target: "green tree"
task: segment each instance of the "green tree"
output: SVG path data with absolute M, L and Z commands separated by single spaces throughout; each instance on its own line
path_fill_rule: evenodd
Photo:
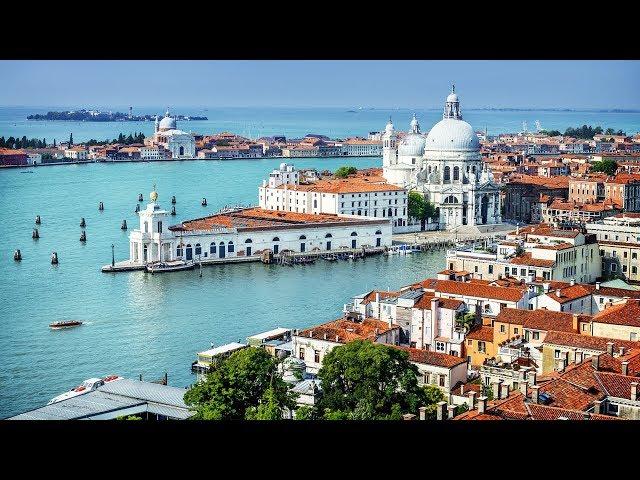
M 70 133 L 69 143 L 69 147 L 73 146 L 73 135 L 74 134 Z
M 316 420 L 316 410 L 312 406 L 304 405 L 297 408 L 295 412 L 295 420 Z
M 614 135 L 615 133 L 614 129 L 612 128 L 607 128 L 605 132 L 603 133 L 606 135 Z
M 277 370 L 277 361 L 263 349 L 251 347 L 234 352 L 230 357 L 215 364 L 205 380 L 194 385 L 184 395 L 185 403 L 195 411 L 194 419 L 216 420 L 254 418 L 270 418 L 277 414 L 278 409 L 295 408 L 295 397 Z
M 335 348 L 325 356 L 318 376 L 322 383 L 323 394 L 318 403 L 318 412 L 324 419 L 400 419 L 402 414 L 408 411 L 415 411 L 425 403 L 425 391 L 417 385 L 418 368 L 410 362 L 406 351 L 390 346 L 359 340 Z
M 346 178 L 350 175 L 357 173 L 357 168 L 352 166 L 340 166 L 336 171 L 334 175 L 338 178 Z
M 466 332 L 469 332 L 475 323 L 476 321 L 476 317 L 475 313 L 471 312 L 467 312 L 465 313 L 460 313 L 456 314 L 456 323 L 461 326 L 465 328 Z
M 606 160 L 598 161 L 594 162 L 591 166 L 591 171 L 596 172 L 603 172 L 609 175 L 614 175 L 617 170 L 618 166 L 617 162 L 613 160 L 609 159 L 604 159 Z
M 559 136 L 563 134 L 560 131 L 556 130 L 542 130 L 539 133 L 550 137 Z
M 427 218 L 433 218 L 436 214 L 436 210 L 434 204 L 426 200 L 424 196 L 420 192 L 414 191 L 409 192 L 408 205 L 408 215 L 421 221 L 421 228 L 424 229 L 424 223 Z

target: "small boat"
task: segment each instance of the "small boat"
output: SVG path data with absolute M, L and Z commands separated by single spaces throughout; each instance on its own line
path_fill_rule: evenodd
M 195 262 L 173 261 L 169 262 L 158 262 L 150 263 L 146 265 L 146 272 L 154 274 L 155 273 L 163 273 L 167 272 L 178 271 L 191 270 L 195 268 Z
M 75 387 L 69 391 L 55 397 L 47 403 L 48 405 L 91 392 L 109 382 L 115 381 L 124 378 L 116 375 L 110 375 L 103 378 L 91 378 L 84 381 L 79 386 Z
M 79 326 L 83 324 L 83 322 L 81 321 L 72 320 L 68 321 L 62 321 L 54 322 L 50 324 L 49 325 L 51 329 L 58 329 L 69 328 Z

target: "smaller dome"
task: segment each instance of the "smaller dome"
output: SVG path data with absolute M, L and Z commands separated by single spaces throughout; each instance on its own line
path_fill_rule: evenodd
M 406 156 L 419 157 L 423 156 L 425 148 L 426 140 L 424 136 L 420 134 L 415 133 L 411 133 L 406 135 L 399 144 L 398 151 L 399 156 Z
M 388 134 L 392 134 L 394 130 L 394 127 L 392 122 L 390 118 L 389 121 L 386 126 L 385 129 L 385 133 Z
M 453 93 L 452 93 L 450 94 L 449 94 L 446 100 L 446 102 L 452 103 L 457 102 L 459 102 L 457 94 Z

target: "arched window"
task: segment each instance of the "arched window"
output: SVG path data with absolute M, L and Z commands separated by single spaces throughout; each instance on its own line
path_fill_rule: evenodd
M 444 169 L 444 182 L 450 182 L 450 167 L 448 166 L 447 165 Z
M 361 210 L 358 210 L 357 213 L 358 216 L 361 216 L 362 212 L 361 214 Z
M 219 244 L 220 246 L 224 246 L 225 244 L 225 242 L 221 241 Z
M 455 196 L 451 195 L 447 197 L 446 196 L 444 203 L 446 204 L 457 203 L 457 200 Z
M 474 166 L 476 165 L 472 166 L 472 173 L 475 174 L 476 172 L 476 166 Z
M 301 240 L 303 240 L 307 238 L 305 235 L 302 235 L 298 238 Z
M 201 244 L 197 243 L 195 246 L 195 253 L 196 255 L 200 255 L 202 252 Z
M 376 235 L 380 235 L 382 234 L 381 230 L 377 230 L 375 233 Z
M 392 208 L 389 208 L 388 211 L 388 215 L 389 217 L 393 216 L 393 212 Z
M 317 199 L 314 199 L 313 202 L 313 208 L 317 208 Z
M 216 246 L 215 242 L 212 242 L 210 245 L 210 249 L 209 253 L 212 255 L 215 255 L 216 253 Z
M 455 166 L 453 172 L 453 179 L 454 181 L 458 181 L 459 179 L 460 170 L 458 166 Z
M 432 168 L 429 164 L 428 169 L 428 173 L 431 174 L 432 170 Z
M 184 148 L 185 147 L 181 146 L 179 148 L 179 154 L 180 156 L 184 155 Z
M 252 240 L 251 239 L 247 239 L 246 241 L 245 239 L 245 243 L 252 243 Z
M 148 233 L 148 223 L 146 220 L 144 223 L 144 233 Z
M 234 252 L 234 245 L 232 241 L 229 241 L 227 247 L 228 252 Z
M 325 238 L 332 238 L 332 234 L 328 233 L 325 235 Z
M 280 241 L 279 237 L 274 237 L 272 241 L 275 242 L 276 242 Z
M 353 232 L 349 235 L 352 236 L 357 236 L 357 233 L 355 232 Z

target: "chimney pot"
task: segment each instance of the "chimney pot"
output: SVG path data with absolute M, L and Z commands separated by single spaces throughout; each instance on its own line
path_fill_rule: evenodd
M 335 340 L 337 342 L 339 342 L 339 335 L 336 335 Z
M 508 384 L 503 384 L 500 386 L 501 390 L 501 399 L 504 399 L 509 397 L 510 389 L 510 385 Z
M 327 340 L 327 333 L 325 332 L 323 336 L 323 339 L 326 340 Z
M 630 384 L 631 388 L 631 394 L 630 399 L 634 401 L 636 401 L 639 399 L 638 396 L 638 382 L 633 382 Z
M 594 369 L 594 370 L 598 371 L 599 369 L 599 354 L 598 354 L 591 356 L 592 365 Z
M 570 281 L 570 285 L 573 286 L 575 285 L 575 278 L 572 278 Z
M 622 368 L 621 370 L 623 375 L 628 375 L 628 369 L 629 363 L 628 361 L 624 361 L 623 363 L 622 361 Z
M 574 360 L 576 364 L 581 363 L 583 360 L 583 352 L 576 352 L 575 356 L 575 360 Z
M 602 401 L 597 400 L 595 401 L 594 402 L 594 413 L 599 414 L 601 413 L 602 407 L 601 408 Z
M 619 354 L 620 356 L 624 356 L 626 351 L 626 348 L 624 346 L 620 346 L 619 349 Z
M 449 405 L 447 408 L 447 413 L 448 419 L 452 419 L 455 417 L 455 413 L 456 407 L 455 405 Z
M 613 351 L 614 343 L 612 342 L 607 342 L 607 353 L 611 356 L 613 356 Z
M 525 398 L 527 395 L 527 389 L 528 385 L 527 382 L 523 382 L 519 384 L 519 388 L 520 392 L 524 395 Z
M 560 298 L 561 296 L 561 289 L 556 289 L 556 293 L 555 291 L 557 297 Z
M 312 338 L 313 336 L 313 331 L 312 329 L 309 333 L 309 337 Z
M 468 395 L 469 403 L 469 410 L 474 410 L 476 406 L 476 397 L 477 393 L 475 391 L 471 391 Z
M 493 396 L 494 399 L 502 399 L 501 394 L 501 390 L 502 380 L 497 380 L 499 381 L 492 382 L 492 386 Z
M 441 401 L 437 403 L 437 420 L 444 420 L 446 416 L 447 406 L 447 402 Z
M 528 382 L 530 386 L 536 385 L 537 379 L 537 374 L 535 370 L 531 371 L 530 370 L 527 374 Z
M 426 407 L 422 406 L 424 407 L 419 407 L 419 419 L 422 420 L 426 420 L 426 413 L 427 407 Z
M 478 411 L 479 413 L 483 413 L 485 412 L 487 407 L 488 397 L 484 396 L 478 398 Z
M 534 386 L 531 386 L 532 393 L 531 394 L 531 399 L 533 403 L 539 403 L 539 392 L 540 386 L 536 385 L 532 385 Z
M 600 290 L 600 286 L 601 284 L 600 282 L 596 282 L 595 286 L 596 290 Z

